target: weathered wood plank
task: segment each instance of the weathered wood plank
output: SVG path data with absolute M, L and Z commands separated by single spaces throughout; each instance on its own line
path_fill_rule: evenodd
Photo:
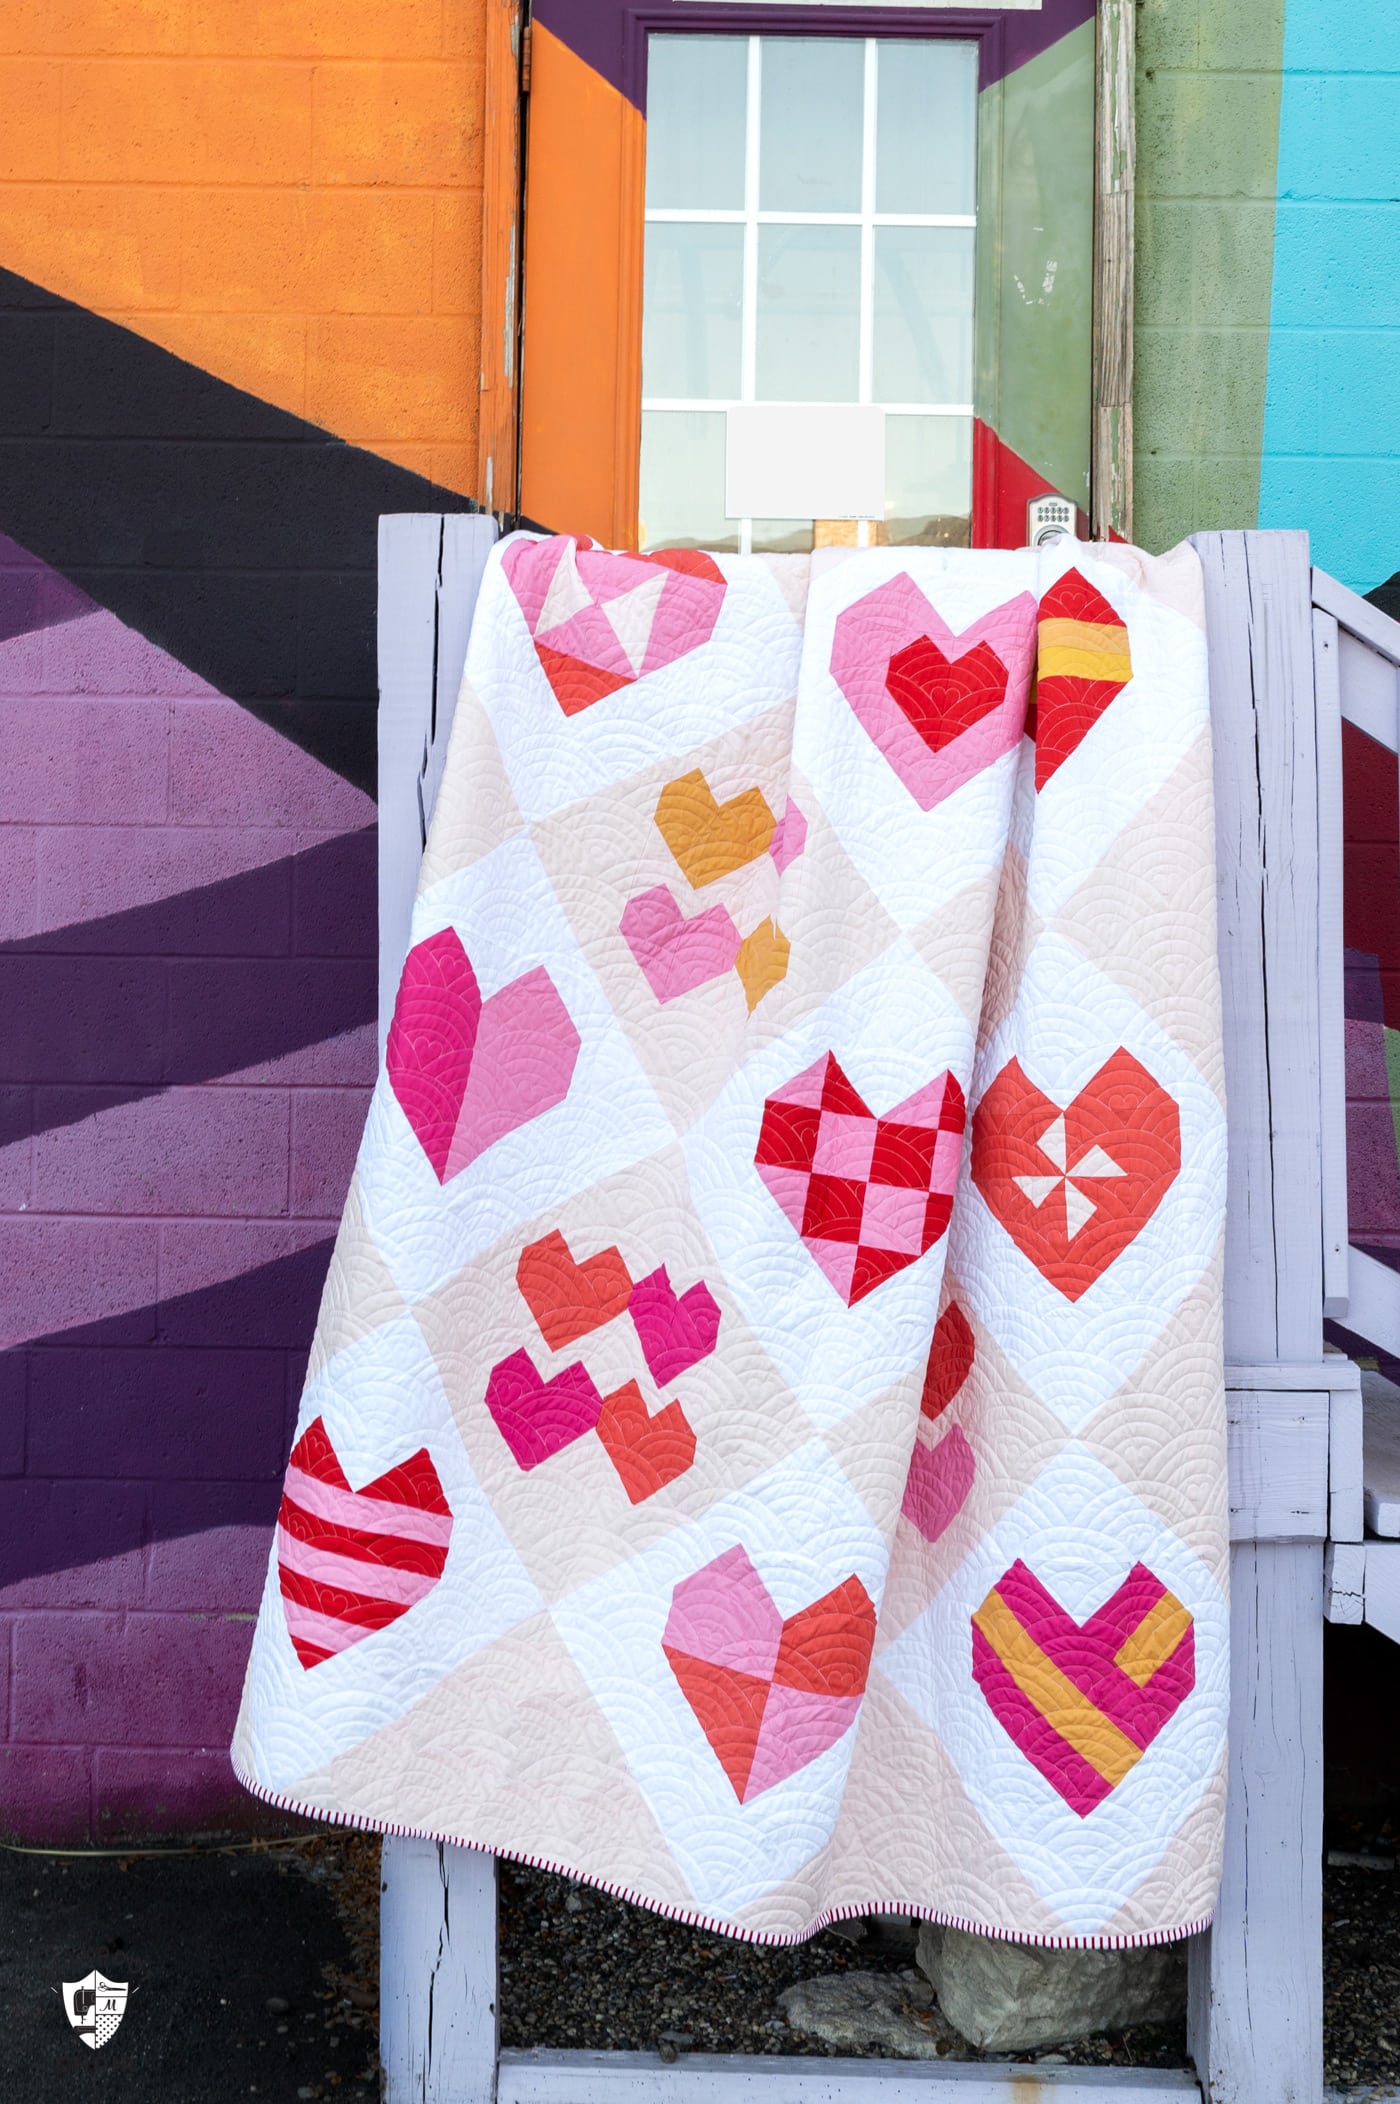
M 497 2104 L 683 2104 L 871 2104 L 1162 2104 L 1162 2100 L 1200 2100 L 1200 2086 L 1188 2072 L 975 2063 L 912 2063 L 908 2061 L 685 2054 L 668 2066 L 652 2053 L 505 2052 L 501 2056 Z
M 1225 1272 L 1225 1346 L 1231 1363 L 1321 1363 L 1322 1279 L 1318 809 L 1311 580 L 1304 534 L 1211 534 L 1195 537 L 1205 576 L 1215 750 L 1219 919 L 1230 1145 Z M 1189 2031 L 1193 2059 L 1213 2104 L 1316 2104 L 1321 2094 L 1320 1838 L 1322 1549 L 1320 1543 L 1237 1542 L 1231 1553 L 1231 1713 L 1225 1867 L 1215 1925 L 1191 1949 Z
M 1321 1122 L 1323 1314 L 1338 1319 L 1347 1313 L 1348 1276 L 1347 1255 L 1348 1240 L 1343 887 L 1343 800 L 1339 632 L 1335 616 L 1315 607 L 1312 615 L 1317 756 L 1319 1002 Z
M 498 529 L 484 513 L 384 515 L 379 524 L 378 650 L 379 675 L 379 1042 L 383 1052 L 408 940 L 418 873 L 429 818 L 440 780 L 480 577 Z
M 1361 1624 L 1364 1618 L 1365 1573 L 1367 1548 L 1362 1542 L 1328 1543 L 1324 1561 L 1324 1611 L 1327 1621 L 1354 1626 Z
M 1379 1538 L 1400 1538 L 1400 1388 L 1378 1372 L 1363 1372 L 1360 1378 L 1363 1400 L 1363 1468 L 1365 1524 Z
M 1400 671 L 1367 643 L 1339 627 L 1339 668 L 1342 718 L 1394 753 L 1399 742 L 1397 718 L 1400 713 Z
M 1098 0 L 1096 52 L 1096 174 L 1092 364 L 1093 421 L 1091 475 L 1092 532 L 1095 538 L 1133 538 L 1134 207 L 1135 191 L 1135 0 Z
M 1347 1323 L 1349 1329 L 1390 1357 L 1400 1357 L 1400 1274 L 1354 1245 L 1349 1249 L 1349 1305 Z
M 1346 1386 L 1334 1386 L 1330 1395 L 1329 1456 L 1329 1538 L 1336 1543 L 1359 1542 L 1365 1532 L 1363 1444 L 1364 1415 L 1360 1372 L 1351 1360 L 1342 1361 L 1351 1377 Z
M 1365 1600 L 1365 1621 L 1395 1642 L 1400 1643 L 1400 1543 L 1386 1542 L 1366 1543 Z
M 496 2001 L 496 1865 L 492 1854 L 412 1837 L 384 1836 L 381 1873 L 380 2053 L 384 2076 L 384 2104 L 493 2104 L 499 2036 Z
M 1230 1537 L 1233 1542 L 1324 1539 L 1328 1535 L 1330 1399 L 1326 1391 L 1281 1394 L 1227 1390 L 1227 1421 Z
M 1342 627 L 1365 642 L 1393 665 L 1400 666 L 1400 623 L 1320 569 L 1314 568 L 1311 573 L 1311 595 L 1313 603 L 1337 619 Z
M 1317 1546 L 1271 1543 L 1236 1546 L 1231 1555 L 1231 1705 L 1229 1735 L 1229 1802 L 1225 1869 L 1214 1929 L 1190 1943 L 1188 2044 L 1212 2104 L 1318 2104 L 1321 2093 L 1322 1552 Z

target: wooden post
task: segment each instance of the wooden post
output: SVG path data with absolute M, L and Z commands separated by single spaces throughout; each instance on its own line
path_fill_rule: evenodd
M 1243 1363 L 1321 1362 L 1322 1258 L 1318 769 L 1308 548 L 1304 534 L 1210 533 L 1194 537 L 1205 569 L 1214 734 L 1225 1065 L 1230 1137 L 1225 1301 L 1226 1359 Z M 1231 1714 L 1225 1870 L 1215 1924 L 1191 1949 L 1189 2039 L 1210 2104 L 1318 2104 L 1322 2091 L 1321 1846 L 1321 1663 L 1323 1550 L 1318 1540 L 1239 1542 L 1231 1549 Z
M 1091 465 L 1091 519 L 1094 539 L 1133 538 L 1133 401 L 1135 145 L 1135 0 L 1099 0 L 1097 20 L 1096 129 Z
M 382 1056 L 408 941 L 419 866 L 442 771 L 480 578 L 498 529 L 488 514 L 386 514 L 379 521 L 378 647 L 379 686 L 379 1042 Z
M 498 2052 L 495 1859 L 491 1854 L 418 1838 L 384 1836 L 381 1879 L 380 2048 L 384 2079 L 384 2104 L 493 2104 Z

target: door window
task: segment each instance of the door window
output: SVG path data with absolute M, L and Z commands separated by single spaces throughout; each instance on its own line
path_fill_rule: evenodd
M 805 550 L 820 544 L 963 545 L 971 539 L 973 306 L 976 199 L 977 44 L 965 40 L 654 35 L 649 42 L 642 367 L 641 544 L 769 552 Z M 865 520 L 729 517 L 726 508 L 726 436 L 731 407 L 831 410 L 860 403 L 883 411 L 883 508 Z

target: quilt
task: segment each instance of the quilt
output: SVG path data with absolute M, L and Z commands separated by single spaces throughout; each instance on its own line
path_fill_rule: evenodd
M 890 1909 L 1048 1945 L 1122 1946 L 1183 1936 L 1211 1918 L 1220 1865 L 1227 1689 L 1227 1532 L 1221 1298 L 1225 1150 L 1205 629 L 1197 557 L 1070 542 L 1023 553 L 889 548 L 789 557 L 616 554 L 570 538 L 515 535 L 494 550 L 482 585 L 391 1029 L 326 1287 L 232 1751 L 242 1781 L 274 1804 L 361 1827 L 451 1839 L 566 1872 L 669 1914 L 757 1940 L 797 1941 L 831 1918 Z

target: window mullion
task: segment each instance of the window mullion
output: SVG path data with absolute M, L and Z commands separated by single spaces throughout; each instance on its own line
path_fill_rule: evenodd
M 741 399 L 748 404 L 756 400 L 756 352 L 758 268 L 758 221 L 761 109 L 761 40 L 756 34 L 748 39 L 744 213 L 744 246 L 741 327 Z M 752 544 L 752 519 L 740 521 L 740 552 L 750 553 Z

